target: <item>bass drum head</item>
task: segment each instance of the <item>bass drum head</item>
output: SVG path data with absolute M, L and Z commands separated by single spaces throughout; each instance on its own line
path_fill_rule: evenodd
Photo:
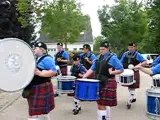
M 34 55 L 29 45 L 23 41 L 19 39 L 15 38 L 7 38 L 0 40 L 0 63 L 1 67 L 0 72 L 0 89 L 7 92 L 11 92 L 20 90 L 27 86 L 31 81 L 34 75 L 35 65 L 36 67 L 35 59 Z

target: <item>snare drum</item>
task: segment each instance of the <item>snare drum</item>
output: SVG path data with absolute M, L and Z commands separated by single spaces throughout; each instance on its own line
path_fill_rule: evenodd
M 58 78 L 57 76 L 58 86 L 58 92 L 61 93 L 74 93 L 74 84 L 76 77 L 74 76 L 59 76 Z
M 131 85 L 135 83 L 134 77 L 134 73 L 133 70 L 128 69 L 124 69 L 124 72 L 120 74 L 120 80 L 119 81 L 121 85 L 127 86 Z
M 153 89 L 149 89 L 146 91 L 147 99 L 147 113 L 149 116 L 150 117 L 155 118 L 156 117 L 160 117 L 160 89 L 156 88 L 156 89 L 151 88 Z
M 75 93 L 75 98 L 80 99 L 78 100 L 89 101 L 94 101 L 98 99 L 99 99 L 99 86 L 100 88 L 99 80 L 91 79 L 77 79 L 75 83 L 75 88 L 76 86 Z
M 152 76 L 153 80 L 153 86 L 158 87 L 160 87 L 160 74 L 155 74 L 157 75 Z

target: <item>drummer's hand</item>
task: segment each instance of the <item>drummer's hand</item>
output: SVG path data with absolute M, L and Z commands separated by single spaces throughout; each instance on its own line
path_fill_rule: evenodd
M 41 72 L 39 69 L 35 69 L 35 73 L 34 71 L 35 75 L 36 75 L 40 76 Z
M 63 60 L 61 58 L 57 58 L 58 63 L 59 62 Z
M 83 77 L 83 74 L 79 73 L 78 75 L 79 77 Z
M 112 69 L 113 68 L 109 68 L 109 72 L 112 76 L 114 73 Z
M 87 78 L 84 73 L 82 78 Z
M 134 69 L 135 71 L 140 69 L 142 67 L 141 64 L 139 64 L 135 66 Z

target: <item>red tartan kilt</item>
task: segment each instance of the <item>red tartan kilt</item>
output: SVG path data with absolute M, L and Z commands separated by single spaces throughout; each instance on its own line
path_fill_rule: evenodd
M 45 83 L 33 86 L 32 89 L 32 95 L 27 99 L 29 107 L 29 115 L 31 116 L 36 115 L 47 114 L 52 110 L 53 110 L 55 106 L 54 101 L 54 95 L 53 86 L 51 82 L 47 82 Z
M 112 79 L 108 80 L 110 81 L 104 86 L 106 87 L 102 87 L 100 91 L 100 98 L 101 99 L 97 100 L 97 103 L 100 105 L 109 106 L 113 107 L 111 106 L 117 106 L 117 90 L 116 92 L 117 88 L 117 83 L 115 79 L 110 80 Z
M 67 66 L 62 66 L 64 67 L 60 67 L 61 72 L 63 76 L 67 75 Z
M 134 79 L 136 82 L 132 85 L 129 86 L 129 88 L 139 88 L 140 86 L 140 76 L 139 71 L 134 71 Z

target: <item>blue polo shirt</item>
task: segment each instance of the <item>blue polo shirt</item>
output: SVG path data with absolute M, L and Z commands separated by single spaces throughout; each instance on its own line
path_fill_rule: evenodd
M 153 61 L 152 66 L 154 66 L 160 63 L 160 55 Z
M 151 68 L 151 70 L 153 73 L 153 75 L 156 74 L 160 73 L 160 64 L 159 64 L 155 65 L 155 66 Z
M 108 62 L 108 64 L 110 64 L 114 69 L 123 71 L 123 69 L 124 69 L 122 64 L 118 58 L 116 54 L 114 54 L 110 59 Z M 91 67 L 92 70 L 95 71 L 96 71 L 96 60 Z M 104 56 L 103 60 L 106 60 L 110 54 L 110 52 L 107 52 Z
M 60 51 L 56 54 L 63 52 L 62 56 L 65 60 L 69 60 L 69 53 L 67 51 L 61 50 L 63 51 Z M 57 64 L 57 63 L 56 62 L 56 64 Z M 62 66 L 63 66 L 63 65 L 62 64 Z
M 80 56 L 82 60 L 84 58 L 87 57 L 91 60 L 90 61 L 94 62 L 93 61 L 97 59 L 98 58 L 94 55 L 96 54 L 94 54 L 89 51 L 86 53 L 81 53 Z
M 51 56 L 47 56 L 43 58 L 37 65 L 37 67 L 38 67 L 44 70 L 52 70 L 53 72 L 57 72 L 55 62 Z M 38 61 L 37 60 L 37 62 L 38 62 Z
M 136 53 L 136 60 L 140 62 L 142 62 L 146 61 L 142 55 L 138 52 L 136 51 L 135 55 Z M 128 52 L 132 52 L 131 53 L 133 56 L 134 52 L 128 51 L 126 52 L 122 55 L 122 56 L 120 60 L 123 64 L 126 56 L 127 56 Z
M 87 69 L 81 64 L 77 64 L 79 65 L 75 65 L 79 68 L 79 72 L 82 74 L 87 72 Z M 70 70 L 71 73 L 73 73 L 73 65 Z

